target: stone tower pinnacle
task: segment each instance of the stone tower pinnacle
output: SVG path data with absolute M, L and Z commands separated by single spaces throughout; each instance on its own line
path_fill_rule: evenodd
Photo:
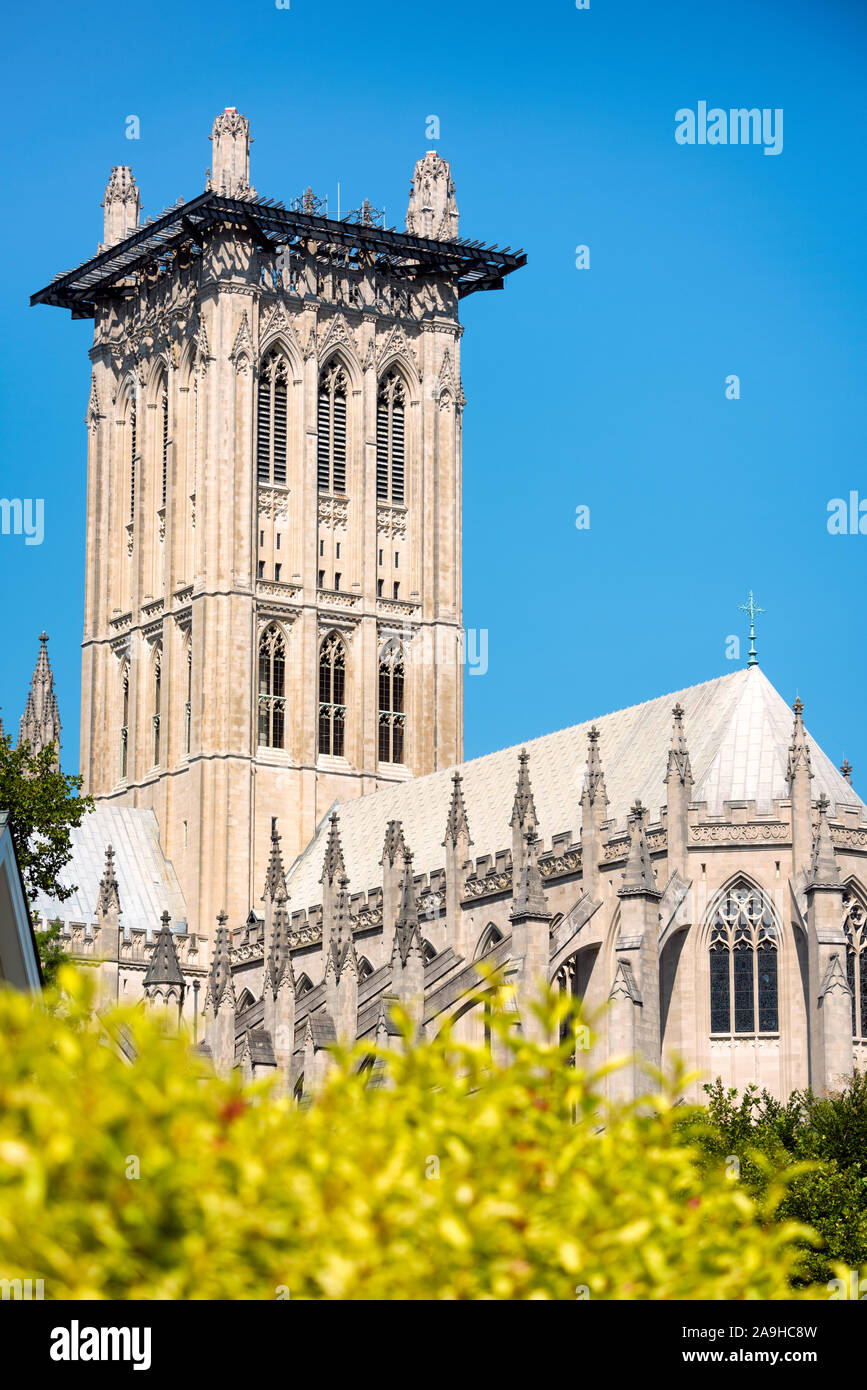
M 55 766 L 59 766 L 59 753 L 61 726 L 52 672 L 47 651 L 48 635 L 43 631 L 40 636 L 40 650 L 27 699 L 25 710 L 20 723 L 19 744 L 29 743 L 32 755 L 38 755 L 53 742 L 55 749 Z
M 104 212 L 103 244 L 107 248 L 113 246 L 138 227 L 140 219 L 140 195 L 131 168 L 127 166 L 114 166 L 111 171 L 102 205 Z
M 455 191 L 449 163 L 434 151 L 427 151 L 424 157 L 416 163 L 406 220 L 406 231 L 414 235 L 443 240 L 452 240 L 458 237 L 459 216 L 455 198 Z
M 227 197 L 257 196 L 249 181 L 249 150 L 251 139 L 248 119 L 232 107 L 228 107 L 215 118 L 210 139 L 213 145 L 212 158 L 212 168 L 207 171 L 206 188 Z

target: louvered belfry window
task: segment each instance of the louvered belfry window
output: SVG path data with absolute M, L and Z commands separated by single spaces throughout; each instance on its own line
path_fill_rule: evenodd
M 130 523 L 135 521 L 136 484 L 137 442 L 137 424 L 135 403 L 133 402 L 130 409 L 130 506 L 129 515 Z
M 376 470 L 378 500 L 400 504 L 404 503 L 405 487 L 405 411 L 406 393 L 404 383 L 399 373 L 395 369 L 386 375 L 380 383 L 377 404 Z
M 258 387 L 257 442 L 257 475 L 259 483 L 285 485 L 287 480 L 288 392 L 288 369 L 286 360 L 282 353 L 274 349 L 261 364 Z
M 339 757 L 344 755 L 346 709 L 345 681 L 346 673 L 345 647 L 339 637 L 332 633 L 322 643 L 319 666 L 319 724 L 318 753 Z
M 318 437 L 317 460 L 318 490 L 322 492 L 346 494 L 347 428 L 347 406 L 348 384 L 346 373 L 338 361 L 334 361 L 325 368 L 320 377 L 318 404 Z
M 161 506 L 165 508 L 167 497 L 169 434 L 169 407 L 167 390 L 164 386 L 161 396 L 162 437 L 161 448 L 162 473 L 161 480 Z
M 758 1035 L 778 1033 L 779 1028 L 777 950 L 777 930 L 771 905 L 760 891 L 745 883 L 730 888 L 718 905 L 711 924 L 710 955 L 710 1034 Z

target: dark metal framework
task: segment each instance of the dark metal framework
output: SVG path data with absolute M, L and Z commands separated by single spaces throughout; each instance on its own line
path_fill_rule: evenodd
M 94 317 L 99 300 L 115 291 L 122 282 L 153 265 L 164 261 L 186 244 L 202 248 L 208 230 L 220 224 L 236 224 L 247 228 L 261 250 L 287 251 L 307 243 L 369 253 L 382 260 L 384 267 L 419 281 L 439 277 L 454 278 L 460 299 L 480 290 L 502 289 L 505 276 L 526 264 L 526 253 L 462 238 L 451 241 L 440 241 L 346 219 L 339 220 L 287 207 L 273 200 L 228 198 L 209 191 L 187 202 L 172 206 L 115 245 L 71 270 L 57 275 L 49 285 L 31 296 L 31 305 L 47 304 L 70 309 L 74 318 Z

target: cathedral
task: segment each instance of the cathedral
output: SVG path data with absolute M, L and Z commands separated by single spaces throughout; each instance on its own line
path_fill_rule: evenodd
M 41 925 L 59 920 L 66 951 L 99 974 L 106 998 L 142 999 L 189 1028 L 218 1069 L 277 1075 L 294 1096 L 315 1094 L 338 1043 L 402 1046 L 392 1009 L 397 1000 L 425 1037 L 449 1022 L 457 1037 L 493 1046 L 478 963 L 497 968 L 514 987 L 516 1025 L 533 1034 L 541 1027 L 530 1005 L 544 983 L 584 1002 L 590 1063 L 621 1055 L 637 1059 L 610 1075 L 611 1094 L 631 1097 L 645 1086 L 641 1065 L 675 1057 L 740 1089 L 753 1080 L 780 1097 L 806 1084 L 824 1092 L 867 1061 L 867 806 L 805 729 L 800 699 L 791 710 L 750 655 L 744 669 L 464 763 L 461 477 L 462 473 L 461 297 L 502 287 L 525 254 L 462 237 L 450 164 L 429 150 L 414 168 L 404 231 L 396 231 L 370 203 L 336 218 L 310 188 L 287 204 L 259 195 L 250 183 L 250 124 L 232 107 L 215 118 L 205 191 L 143 222 L 133 171 L 114 167 L 105 192 L 103 238 L 96 254 L 31 297 L 94 320 L 87 430 L 86 581 L 82 668 L 81 771 L 97 806 L 74 835 L 69 899 L 35 903 Z M 20 732 L 37 749 L 61 738 L 45 633 Z

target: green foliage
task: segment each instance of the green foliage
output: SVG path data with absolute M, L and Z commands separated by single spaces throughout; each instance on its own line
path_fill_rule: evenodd
M 0 808 L 9 812 L 9 824 L 26 891 L 31 901 L 41 892 L 63 901 L 75 891 L 74 887 L 64 887 L 58 879 L 71 854 L 70 829 L 80 825 L 85 814 L 94 808 L 92 798 L 79 796 L 83 778 L 79 775 L 66 775 L 53 766 L 54 744 L 50 745 L 37 755 L 31 754 L 29 742 L 13 749 L 11 735 L 0 736 Z
M 520 1036 L 501 998 L 489 1017 L 500 1064 L 484 1049 L 461 1045 L 446 1037 L 378 1055 L 372 1069 L 359 1069 L 366 1049 L 339 1054 L 320 1095 L 299 1107 L 268 1083 L 217 1079 L 183 1039 L 169 1038 L 143 1010 L 116 1010 L 91 1023 L 93 984 L 66 965 L 62 968 L 63 1010 L 53 1015 L 14 991 L 0 991 L 0 1269 L 4 1277 L 42 1277 L 47 1298 L 106 1298 L 557 1299 L 745 1299 L 794 1297 L 789 1282 L 803 1227 L 773 1219 L 790 1175 L 777 1174 L 757 1199 L 701 1158 L 682 1130 L 676 1085 L 662 1082 L 640 1104 L 609 1106 L 601 1097 L 604 1075 L 567 1064 L 572 1044 L 539 1046 Z M 127 1063 L 116 1042 L 124 1034 L 138 1058 Z M 828 1297 L 825 1289 L 800 1291 L 798 1297 Z M 554 1030 L 559 1021 L 549 1000 L 547 1017 Z
M 61 923 L 53 922 L 44 930 L 35 930 L 35 937 L 44 986 L 47 990 L 56 984 L 59 970 L 62 963 L 68 957 L 60 942 Z
M 737 1156 L 741 1165 L 741 1183 L 759 1201 L 779 1172 L 795 1163 L 803 1165 L 802 1174 L 792 1181 L 779 1208 L 779 1218 L 795 1220 L 813 1228 L 819 1237 L 819 1246 L 805 1245 L 794 1276 L 796 1283 L 825 1282 L 833 1276 L 833 1266 L 843 1262 L 849 1270 L 867 1265 L 867 1075 L 857 1072 L 844 1090 L 832 1096 L 817 1097 L 809 1090 L 794 1092 L 785 1105 L 751 1085 L 739 1100 L 736 1089 L 725 1090 L 720 1079 L 704 1088 L 708 1098 L 706 1117 L 687 1126 L 705 1154 L 705 1170 L 725 1164 L 730 1156 Z

